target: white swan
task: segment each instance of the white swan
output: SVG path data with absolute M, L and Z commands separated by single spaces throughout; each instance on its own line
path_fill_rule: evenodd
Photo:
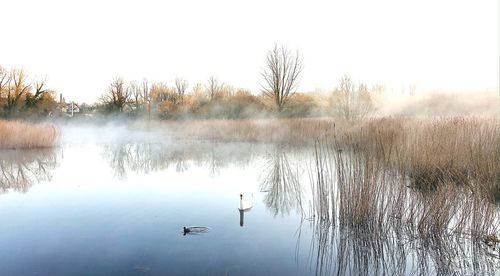
M 245 211 L 251 209 L 252 207 L 253 206 L 251 201 L 243 199 L 243 194 L 240 194 L 240 205 L 239 210 L 241 211 Z

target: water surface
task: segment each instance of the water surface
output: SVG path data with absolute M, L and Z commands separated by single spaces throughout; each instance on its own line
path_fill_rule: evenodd
M 452 240 L 448 243 L 427 245 L 408 240 L 399 240 L 393 237 L 377 240 L 370 236 L 355 234 L 351 230 L 325 225 L 311 215 L 311 170 L 314 150 L 310 148 L 294 148 L 281 145 L 241 143 L 221 143 L 173 139 L 160 132 L 129 131 L 125 128 L 66 127 L 58 149 L 2 151 L 0 183 L 3 193 L 0 197 L 0 275 L 278 275 L 385 274 L 396 275 L 467 273 L 495 274 L 499 259 L 487 257 L 485 250 L 473 251 L 467 240 Z M 195 235 L 183 235 L 182 226 L 209 226 L 211 231 Z M 238 210 L 241 193 L 253 202 L 253 209 L 243 213 Z M 465 246 L 461 254 L 455 254 L 457 245 Z M 456 263 L 462 263 L 464 267 L 452 267 Z

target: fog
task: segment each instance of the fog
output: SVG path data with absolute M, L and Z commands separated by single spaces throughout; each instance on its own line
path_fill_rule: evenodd
M 429 116 L 433 117 L 448 116 L 467 116 L 498 117 L 500 114 L 500 98 L 498 89 L 485 89 L 483 90 L 475 90 L 431 91 L 423 92 L 413 95 L 398 93 L 387 93 L 375 99 L 376 108 L 375 114 L 379 116 Z

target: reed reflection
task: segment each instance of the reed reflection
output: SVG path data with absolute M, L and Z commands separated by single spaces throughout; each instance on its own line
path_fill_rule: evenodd
M 2 150 L 0 154 L 0 193 L 7 193 L 10 191 L 22 192 L 24 193 L 28 191 L 32 185 L 41 181 L 50 180 L 52 176 L 52 173 L 58 164 L 57 155 L 54 149 L 28 149 L 24 150 Z
M 492 202 L 470 187 L 457 186 L 453 183 L 441 185 L 432 191 L 416 189 L 407 184 L 411 182 L 403 173 L 381 166 L 369 156 L 363 155 L 358 152 L 340 153 L 322 145 L 316 145 L 316 166 L 312 166 L 310 175 L 318 176 L 312 178 L 313 192 L 326 191 L 317 193 L 317 197 L 322 198 L 323 204 L 312 205 L 310 223 L 312 234 L 310 247 L 312 259 L 311 264 L 319 275 L 494 275 L 500 265 L 499 247 L 494 242 L 488 243 L 488 237 L 497 231 L 500 221 L 498 211 Z

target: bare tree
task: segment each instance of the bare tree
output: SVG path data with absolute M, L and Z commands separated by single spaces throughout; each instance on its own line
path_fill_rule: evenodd
M 2 98 L 4 93 L 5 92 L 7 91 L 7 87 L 10 86 L 11 76 L 11 75 L 8 71 L 8 70 L 0 66 L 0 98 Z
M 137 83 L 138 82 L 133 81 L 131 82 L 130 82 L 127 88 L 128 89 L 131 96 L 133 99 L 136 112 L 137 111 L 139 110 L 141 97 L 142 93 L 141 89 Z
M 141 85 L 141 97 L 144 102 L 147 103 L 147 107 L 148 117 L 149 121 L 151 118 L 151 100 L 149 86 L 148 80 L 145 78 L 144 78 Z
M 146 102 L 150 102 L 150 95 L 149 84 L 148 80 L 144 78 L 142 83 L 141 86 L 141 96 L 142 100 Z
M 366 116 L 372 111 L 373 111 L 373 107 L 372 94 L 367 85 L 363 83 L 359 83 L 358 85 L 356 99 L 356 110 L 355 108 L 356 113 L 356 117 L 360 118 L 364 118 Z
M 131 98 L 130 90 L 124 88 L 124 82 L 122 78 L 116 78 L 110 85 L 108 92 L 104 94 L 101 98 L 101 102 L 102 102 L 109 107 L 111 111 L 116 111 L 123 112 L 124 107 L 128 104 Z
M 218 79 L 216 77 L 212 76 L 209 77 L 206 88 L 208 96 L 210 101 L 214 100 L 218 95 L 222 89 L 223 85 L 219 83 Z
M 26 107 L 31 108 L 33 108 L 37 106 L 37 104 L 42 98 L 46 93 L 50 93 L 50 92 L 46 87 L 46 79 L 38 79 L 40 80 L 36 80 L 33 82 L 34 94 L 28 92 L 26 95 L 25 99 Z
M 334 92 L 336 96 L 335 99 L 338 102 L 334 103 L 337 108 L 341 116 L 347 119 L 358 118 L 365 116 L 372 110 L 373 106 L 371 97 L 370 92 L 366 84 L 360 83 L 356 86 L 352 80 L 348 75 L 344 75 L 340 80 L 338 86 Z
M 337 91 L 339 94 L 339 103 L 340 111 L 345 118 L 347 119 L 351 118 L 352 114 L 353 97 L 355 92 L 354 84 L 352 80 L 349 76 L 345 75 L 340 79 L 339 83 L 339 87 L 338 85 Z
M 27 83 L 27 79 L 26 75 L 22 69 L 12 69 L 11 74 L 10 72 L 11 78 L 11 82 L 7 89 L 7 97 L 6 108 L 9 113 L 13 112 L 15 108 L 20 108 L 21 101 L 26 94 L 31 91 L 31 84 Z
M 175 81 L 175 87 L 177 95 L 177 97 L 180 103 L 182 103 L 184 100 L 184 96 L 188 86 L 188 82 L 185 80 L 181 78 L 176 78 Z
M 262 73 L 265 82 L 262 86 L 264 95 L 272 99 L 279 113 L 281 112 L 287 103 L 294 95 L 296 87 L 298 84 L 298 78 L 303 68 L 301 60 L 298 51 L 294 54 L 292 53 L 284 46 L 278 47 L 276 44 L 272 50 L 268 51 L 266 59 L 266 68 Z

